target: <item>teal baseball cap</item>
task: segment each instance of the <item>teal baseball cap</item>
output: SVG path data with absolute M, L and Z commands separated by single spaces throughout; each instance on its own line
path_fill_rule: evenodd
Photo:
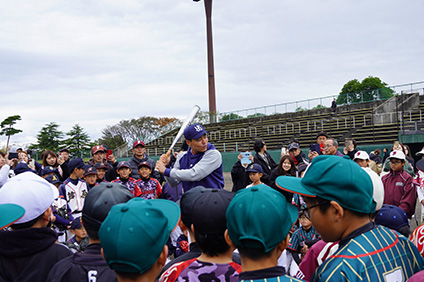
M 146 200 L 139 198 L 135 198 L 125 203 L 116 205 L 112 207 L 108 215 L 102 224 L 98 233 L 103 249 L 105 259 L 109 266 L 116 271 L 142 274 L 152 267 L 159 257 L 171 233 L 178 223 L 180 216 L 180 209 L 177 204 L 169 200 L 157 199 Z
M 228 235 L 236 247 L 263 249 L 266 253 L 273 249 L 286 238 L 290 230 L 296 221 L 298 216 L 298 212 L 296 207 L 287 202 L 286 198 L 278 191 L 264 184 L 258 185 L 240 190 L 236 193 L 229 205 L 226 212 Z
M 279 188 L 308 197 L 314 197 L 318 196 L 329 201 L 335 201 L 345 208 L 354 211 L 369 214 L 373 213 L 376 208 L 376 203 L 373 198 L 373 184 L 369 174 L 348 157 L 344 157 L 329 155 L 321 155 L 314 158 L 302 179 L 288 176 L 281 176 L 276 179 L 276 183 Z

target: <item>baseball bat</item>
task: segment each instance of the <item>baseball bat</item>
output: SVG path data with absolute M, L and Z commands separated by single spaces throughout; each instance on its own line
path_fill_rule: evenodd
M 169 149 L 166 154 L 167 154 L 169 157 L 171 153 L 173 148 L 175 145 L 179 140 L 183 134 L 188 125 L 192 122 L 197 114 L 200 110 L 200 107 L 197 105 L 195 105 L 192 109 L 190 113 L 185 119 L 180 129 L 174 139 Z

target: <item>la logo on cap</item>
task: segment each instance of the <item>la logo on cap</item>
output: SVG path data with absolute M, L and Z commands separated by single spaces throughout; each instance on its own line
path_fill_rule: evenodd
M 198 132 L 199 132 L 203 130 L 202 126 L 201 125 L 197 125 L 193 128 Z

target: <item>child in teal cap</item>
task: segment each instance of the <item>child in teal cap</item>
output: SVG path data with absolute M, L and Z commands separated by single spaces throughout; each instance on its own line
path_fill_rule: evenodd
M 283 267 L 277 265 L 278 259 L 289 242 L 289 231 L 296 221 L 298 213 L 296 208 L 287 202 L 285 196 L 274 189 L 264 184 L 260 184 L 253 187 L 243 189 L 237 192 L 227 209 L 226 215 L 227 219 L 227 230 L 225 234 L 226 241 L 229 245 L 238 249 L 240 254 L 242 267 L 242 271 L 239 276 L 239 280 L 262 281 L 266 281 L 270 282 L 279 281 L 302 281 L 286 275 Z
M 370 220 L 370 215 L 375 212 L 376 204 L 373 198 L 373 184 L 369 174 L 349 158 L 342 158 L 335 156 L 316 156 L 302 179 L 290 177 L 281 176 L 275 181 L 280 188 L 303 195 L 307 207 L 306 211 L 315 228 L 325 242 L 332 242 L 339 241 L 339 247 L 337 251 L 326 259 L 317 269 L 312 277 L 311 281 L 405 281 L 415 273 L 424 268 L 424 262 L 418 251 L 407 238 L 394 231 L 382 226 L 378 226 Z
M 139 198 L 134 198 L 126 203 L 113 206 L 107 217 L 100 227 L 99 234 L 103 254 L 106 261 L 109 265 L 116 273 L 119 281 L 126 281 L 125 279 L 137 281 L 154 281 L 165 264 L 168 255 L 168 251 L 166 243 L 170 234 L 177 224 L 180 216 L 180 210 L 177 204 L 171 201 L 159 199 L 146 200 Z

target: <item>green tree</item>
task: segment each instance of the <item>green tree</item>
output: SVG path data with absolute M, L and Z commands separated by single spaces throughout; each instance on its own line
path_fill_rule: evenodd
M 53 122 L 50 123 L 43 126 L 37 136 L 37 143 L 33 144 L 28 148 L 33 149 L 40 151 L 51 150 L 55 152 L 59 150 L 61 139 L 63 136 L 63 132 L 59 130 L 58 131 L 59 125 L 57 123 Z
M 318 105 L 312 108 L 312 110 L 317 109 L 322 109 L 326 108 L 326 107 L 320 104 L 318 104 Z
M 122 120 L 117 124 L 112 126 L 108 126 L 102 130 L 103 135 L 98 141 L 112 149 L 120 146 L 126 143 L 130 143 L 138 139 L 142 140 L 146 143 L 151 141 L 170 130 L 171 130 L 180 125 L 180 119 L 165 117 L 160 118 L 145 116 L 136 119 Z
M 70 131 L 65 134 L 69 136 L 70 137 L 62 141 L 69 150 L 72 155 L 77 155 L 81 157 L 82 157 L 83 151 L 88 150 L 90 150 L 90 144 L 91 144 L 89 136 L 79 124 L 75 124 Z
M 371 101 L 381 99 L 386 99 L 392 97 L 394 92 L 393 90 L 387 87 L 387 83 L 383 82 L 380 78 L 376 77 L 369 76 L 361 82 L 356 79 L 351 80 L 344 85 L 341 91 L 336 100 L 337 105 L 338 104 L 356 103 L 360 102 Z
M 10 116 L 5 119 L 5 120 L 1 122 L 0 127 L 2 130 L 0 131 L 0 135 L 4 135 L 7 136 L 7 140 L 6 149 L 7 150 L 11 136 L 16 134 L 22 132 L 22 130 L 13 128 L 12 126 L 16 124 L 17 121 L 21 120 L 21 119 L 20 115 L 13 115 L 15 116 Z
M 226 121 L 233 120 L 242 119 L 243 117 L 234 113 L 230 113 L 230 114 L 223 115 L 220 119 L 220 121 Z

